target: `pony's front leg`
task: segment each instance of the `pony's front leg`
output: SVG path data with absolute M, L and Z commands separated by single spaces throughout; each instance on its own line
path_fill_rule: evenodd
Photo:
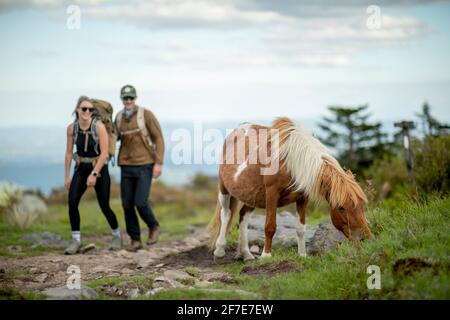
M 225 255 L 226 236 L 228 223 L 231 217 L 230 201 L 231 195 L 229 194 L 223 194 L 219 192 L 218 199 L 221 206 L 220 217 L 221 223 L 219 235 L 216 242 L 216 247 L 213 255 L 217 258 L 223 258 Z
M 278 189 L 274 188 L 266 188 L 266 211 L 265 234 L 265 242 L 262 254 L 260 258 L 271 257 L 272 245 L 272 240 L 276 230 L 276 216 L 279 197 Z
M 308 198 L 301 197 L 301 198 L 296 201 L 296 210 L 299 217 L 299 223 L 296 230 L 297 234 L 298 246 L 298 255 L 301 256 L 305 257 L 307 255 L 306 252 L 305 238 L 306 228 L 305 220 L 306 218 L 306 210 L 308 202 Z

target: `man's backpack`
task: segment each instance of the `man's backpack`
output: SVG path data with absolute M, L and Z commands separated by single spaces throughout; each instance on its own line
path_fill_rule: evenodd
M 152 141 L 150 134 L 145 123 L 144 112 L 145 114 L 145 108 L 137 106 L 137 123 L 138 127 L 137 129 L 123 132 L 118 132 L 120 136 L 121 135 L 125 135 L 132 134 L 136 132 L 140 132 L 142 137 L 145 142 L 144 143 L 145 147 L 149 150 L 152 155 L 155 156 L 155 146 Z M 120 131 L 122 120 L 124 110 L 123 109 L 116 115 L 116 127 L 118 131 Z
M 108 135 L 109 145 L 108 151 L 109 159 L 114 161 L 115 154 L 116 150 L 116 143 L 117 141 L 116 130 L 112 119 L 113 109 L 112 105 L 108 102 L 103 100 L 95 99 L 91 99 L 92 102 L 95 109 L 93 116 L 94 117 L 91 128 L 91 134 L 96 144 L 95 148 L 97 153 L 100 153 L 99 146 L 99 138 L 97 132 L 97 124 L 100 120 L 105 126 Z M 74 141 L 76 141 L 79 128 L 78 121 L 75 121 L 74 130 Z

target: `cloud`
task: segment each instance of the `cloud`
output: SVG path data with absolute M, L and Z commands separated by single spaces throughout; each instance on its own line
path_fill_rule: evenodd
M 48 8 L 59 7 L 71 5 L 77 5 L 96 6 L 106 2 L 108 0 L 0 0 L 0 11 L 3 10 L 19 8 L 39 8 L 37 9 Z
M 236 28 L 247 26 L 260 25 L 278 23 L 287 23 L 293 19 L 282 15 L 275 12 L 267 11 L 240 10 L 227 1 L 189 0 L 185 1 L 136 1 L 125 4 L 102 7 L 99 6 L 86 9 L 84 13 L 89 16 L 126 21 L 145 26 L 170 29 L 179 28 Z
M 141 45 L 136 49 L 146 55 L 145 59 L 155 64 L 192 65 L 201 67 L 222 66 L 270 66 L 285 65 L 348 66 L 352 65 L 354 57 L 361 52 L 377 48 L 394 45 L 425 34 L 430 31 L 422 21 L 408 17 L 400 17 L 384 14 L 384 7 L 407 6 L 437 2 L 432 0 L 380 0 L 376 3 L 382 8 L 381 29 L 370 30 L 366 24 L 368 16 L 366 10 L 368 5 L 356 0 L 335 0 L 332 4 L 327 0 L 285 0 L 281 1 L 265 0 L 137 0 L 125 1 L 87 0 L 21 0 L 17 1 L 0 0 L 0 9 L 13 5 L 30 6 L 41 8 L 53 8 L 73 3 L 81 5 L 82 15 L 91 19 L 102 19 L 115 23 L 119 22 L 149 29 L 153 32 L 168 31 L 178 35 L 181 29 L 188 40 L 204 31 L 202 35 L 203 43 L 190 43 L 177 40 L 165 43 L 156 43 L 153 39 L 149 44 Z M 229 37 L 223 31 L 239 31 L 240 35 Z M 223 39 L 221 44 L 216 39 Z

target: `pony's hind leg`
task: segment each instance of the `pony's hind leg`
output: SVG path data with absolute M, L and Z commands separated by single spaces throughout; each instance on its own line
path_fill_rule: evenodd
M 299 223 L 296 230 L 298 243 L 298 255 L 303 257 L 307 255 L 306 252 L 305 238 L 306 228 L 305 220 L 306 218 L 306 210 L 308 202 L 308 198 L 302 197 L 296 201 L 296 210 L 299 217 Z
M 218 200 L 221 207 L 220 216 L 220 220 L 221 222 L 219 235 L 216 242 L 216 247 L 213 255 L 217 258 L 223 258 L 225 255 L 226 236 L 228 223 L 231 218 L 231 211 L 230 204 L 231 194 L 224 194 L 219 191 Z
M 248 240 L 248 224 L 251 217 L 253 213 L 254 208 L 250 207 L 244 204 L 240 211 L 239 224 L 239 243 L 237 249 L 236 258 L 239 259 L 241 258 L 245 261 L 243 262 L 255 259 L 255 257 L 251 253 L 249 249 Z

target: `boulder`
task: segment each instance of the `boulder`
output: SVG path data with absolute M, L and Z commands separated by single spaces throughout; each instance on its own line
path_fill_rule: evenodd
M 24 194 L 19 200 L 19 201 L 17 205 L 18 211 L 23 212 L 30 212 L 38 214 L 46 213 L 48 210 L 48 208 L 45 202 L 41 198 L 36 195 L 32 194 Z
M 92 299 L 97 299 L 98 295 L 95 290 L 89 287 L 82 285 L 80 289 L 70 289 L 66 287 L 68 286 L 63 286 L 45 289 L 42 293 L 47 296 L 47 300 L 69 300 Z
M 306 245 L 307 250 L 308 254 L 313 255 L 320 255 L 325 253 L 337 247 L 338 245 L 346 240 L 346 238 L 344 234 L 335 228 L 331 222 L 324 222 L 319 225 L 316 231 L 313 236 L 310 240 Z
M 281 245 L 284 247 L 288 247 L 297 246 L 297 236 L 296 229 L 299 223 L 298 217 L 286 211 L 277 214 L 277 229 L 273 239 L 273 245 Z M 248 238 L 250 244 L 264 245 L 265 231 L 264 232 L 265 222 L 265 215 L 253 215 L 249 221 L 248 230 Z M 317 227 L 312 225 L 307 225 L 306 232 L 306 242 L 311 239 Z
M 331 222 L 324 222 L 319 225 L 307 225 L 305 239 L 307 253 L 311 255 L 320 255 L 334 248 L 346 239 L 343 233 L 336 229 Z M 277 214 L 277 229 L 273 240 L 273 244 L 285 247 L 298 247 L 296 229 L 299 223 L 298 217 L 286 211 Z M 265 223 L 265 215 L 253 215 L 249 222 L 248 229 L 248 235 L 249 243 L 263 246 L 265 235 L 264 229 Z M 256 247 L 252 249 L 256 252 Z
M 69 242 L 69 241 L 62 240 L 60 236 L 56 234 L 49 232 L 43 232 L 41 233 L 30 233 L 23 236 L 22 239 L 24 241 L 33 243 L 32 248 L 40 247 L 49 248 L 64 248 L 68 246 Z

